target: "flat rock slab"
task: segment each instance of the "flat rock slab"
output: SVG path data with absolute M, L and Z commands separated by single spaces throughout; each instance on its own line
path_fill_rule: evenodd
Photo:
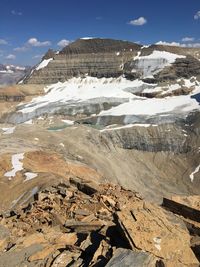
M 160 265 L 155 265 L 157 264 L 155 263 L 160 261 L 153 256 L 148 253 L 144 252 L 138 252 L 126 249 L 125 249 L 120 248 L 116 250 L 113 256 L 106 266 L 107 267 L 130 267 L 153 267 L 158 266 Z
M 135 250 L 135 248 L 143 250 L 151 253 L 157 257 L 162 258 L 166 262 L 173 262 L 174 264 L 178 262 L 184 266 L 198 266 L 198 261 L 190 247 L 190 236 L 186 228 L 183 223 L 174 216 L 167 212 L 166 212 L 159 207 L 154 205 L 147 202 L 143 202 L 126 209 L 117 213 L 119 223 L 119 227 L 125 235 L 132 249 Z
M 0 256 L 0 266 L 3 267 L 10 267 L 23 266 L 22 264 L 27 264 L 26 267 L 29 264 L 27 260 L 29 256 L 41 250 L 42 248 L 42 246 L 38 244 L 36 245 L 36 244 L 20 250 L 15 251 L 15 250 L 4 253 Z

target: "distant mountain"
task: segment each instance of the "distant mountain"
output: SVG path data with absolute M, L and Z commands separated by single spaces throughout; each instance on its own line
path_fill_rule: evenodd
M 23 76 L 27 74 L 27 73 L 30 69 L 30 67 L 28 66 L 23 66 L 25 67 L 20 66 L 10 65 L 6 65 L 0 64 L 0 86 L 3 86 L 17 83 Z

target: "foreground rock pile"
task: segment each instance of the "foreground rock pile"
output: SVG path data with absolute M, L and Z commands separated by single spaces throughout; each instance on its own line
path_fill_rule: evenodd
M 34 199 L 25 205 L 18 205 L 10 211 L 2 213 L 0 217 L 0 267 L 50 266 L 54 267 L 77 266 L 147 266 L 199 266 L 199 262 L 191 248 L 190 241 L 191 237 L 185 224 L 180 218 L 158 206 L 145 201 L 136 193 L 125 190 L 119 186 L 110 184 L 96 184 L 72 177 L 68 182 L 58 183 L 42 189 L 34 195 Z M 197 231 L 195 234 L 197 239 Z

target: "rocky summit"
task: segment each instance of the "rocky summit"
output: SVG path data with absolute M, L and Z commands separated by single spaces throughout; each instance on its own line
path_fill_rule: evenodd
M 48 50 L 40 62 L 35 66 L 16 84 L 0 88 L 0 267 L 69 267 L 106 266 L 165 267 L 200 266 L 200 164 L 199 160 L 200 146 L 200 48 L 195 48 L 161 45 L 144 46 L 126 41 L 95 38 L 83 38 L 71 43 L 59 51 Z

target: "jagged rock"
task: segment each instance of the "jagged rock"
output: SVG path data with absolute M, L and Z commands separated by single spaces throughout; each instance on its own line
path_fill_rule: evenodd
M 163 198 L 163 204 L 162 202 L 163 207 L 164 207 L 169 210 L 176 214 L 180 215 L 186 218 L 188 218 L 192 220 L 200 223 L 200 209 L 198 210 L 188 206 L 181 203 L 176 202 L 176 201 L 165 198 Z
M 102 221 L 82 222 L 84 221 L 80 222 L 72 220 L 69 220 L 65 222 L 65 227 L 72 229 L 73 229 L 77 232 L 82 233 L 87 233 L 91 231 L 99 230 L 104 224 Z
M 52 247 L 46 247 L 40 251 L 37 252 L 29 257 L 28 259 L 30 262 L 34 261 L 43 260 L 48 256 L 53 253 L 56 249 L 56 247 L 54 246 L 50 246 Z
M 131 248 L 133 250 L 124 254 L 124 250 L 119 255 L 118 261 L 123 267 L 132 258 L 133 254 L 137 264 L 136 266 L 164 266 L 162 262 L 168 267 L 184 265 L 185 266 L 197 266 L 198 262 L 193 253 L 190 247 L 191 246 L 198 258 L 198 253 L 199 239 L 193 235 L 191 245 L 190 242 L 190 236 L 183 222 L 156 205 L 145 202 L 133 192 L 125 190 L 120 187 L 109 184 L 98 184 L 98 191 L 94 193 L 86 198 L 84 193 L 72 184 L 67 190 L 74 192 L 73 201 L 66 196 L 59 193 L 62 188 L 66 190 L 66 184 L 61 185 L 58 181 L 57 185 L 53 184 L 54 191 L 50 187 L 41 189 L 41 192 L 52 192 L 45 198 L 33 200 L 28 206 L 17 209 L 15 217 L 1 218 L 0 225 L 5 225 L 10 232 L 9 236 L 12 241 L 12 249 L 6 248 L 9 251 L 2 251 L 3 257 L 0 258 L 0 263 L 5 267 L 16 265 L 7 265 L 7 255 L 19 258 L 19 266 L 23 263 L 31 267 L 38 264 L 42 267 L 58 266 L 64 264 L 71 266 L 105 266 L 112 256 L 116 248 L 121 247 Z M 62 217 L 60 223 L 54 224 L 55 214 Z M 33 250 L 31 249 L 25 256 L 24 251 L 33 247 L 37 249 Z M 150 253 L 135 252 L 136 249 L 144 250 Z M 64 228 L 62 220 L 67 219 Z M 109 264 L 115 261 L 115 252 L 113 258 Z M 122 254 L 125 262 L 121 261 Z M 90 215 L 85 216 L 87 210 Z M 98 216 L 103 216 L 101 221 Z M 158 259 L 162 257 L 162 261 Z M 78 211 L 84 211 L 84 213 Z
M 191 56 L 187 56 L 186 58 L 180 58 L 175 61 L 170 67 L 167 67 L 162 70 L 157 74 L 155 75 L 155 79 L 160 82 L 166 81 L 169 80 L 175 80 L 182 77 L 187 79 L 193 77 L 191 76 L 199 77 L 200 73 L 200 64 L 199 60 Z
M 29 263 L 27 259 L 33 254 L 36 253 L 42 249 L 42 246 L 38 244 L 37 245 L 33 245 L 29 247 L 25 248 L 23 248 L 20 250 L 11 250 L 2 254 L 1 253 L 0 262 L 0 266 L 5 267 L 12 267 L 21 266 L 25 267 L 25 266 L 29 266 Z M 23 263 L 24 264 L 26 265 L 23 266 Z

